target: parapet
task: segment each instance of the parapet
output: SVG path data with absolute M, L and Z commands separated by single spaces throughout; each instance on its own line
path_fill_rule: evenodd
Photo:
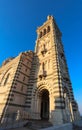
M 7 59 L 2 63 L 2 66 L 7 64 L 9 62 L 15 58 L 16 57 L 11 57 Z

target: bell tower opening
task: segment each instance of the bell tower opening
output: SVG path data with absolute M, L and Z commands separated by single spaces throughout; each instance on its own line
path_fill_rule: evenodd
M 40 114 L 42 121 L 43 119 L 48 120 L 49 118 L 49 94 L 48 90 L 44 89 L 41 93 L 41 112 Z

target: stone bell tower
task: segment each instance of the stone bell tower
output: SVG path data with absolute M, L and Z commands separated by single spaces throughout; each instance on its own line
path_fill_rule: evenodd
M 29 102 L 27 103 L 28 109 L 31 115 L 31 118 L 36 119 L 44 119 L 49 120 L 54 124 L 60 124 L 72 121 L 78 119 L 79 117 L 78 107 L 76 101 L 75 101 L 72 88 L 69 75 L 63 47 L 61 39 L 61 35 L 62 35 L 53 17 L 48 15 L 47 20 L 42 26 L 38 27 L 37 32 L 37 37 L 35 49 L 34 60 L 33 60 L 31 73 L 29 81 L 28 88 L 27 101 L 29 98 Z M 30 89 L 30 93 L 29 91 Z

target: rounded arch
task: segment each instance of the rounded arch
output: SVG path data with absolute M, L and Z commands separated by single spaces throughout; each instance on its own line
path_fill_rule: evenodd
M 41 97 L 45 95 L 45 94 L 48 95 L 49 95 L 49 91 L 46 89 L 42 89 L 42 91 L 40 91 L 40 95 Z M 46 98 L 46 97 L 45 96 L 45 98 Z
M 32 94 L 33 98 L 37 96 L 40 96 L 40 92 L 45 89 L 49 91 L 49 95 L 53 93 L 52 87 L 47 83 L 46 82 L 42 82 L 38 84 L 36 89 L 36 87 L 35 86 L 32 92 Z
M 32 97 L 31 108 L 34 115 L 34 119 L 36 117 L 38 119 L 44 119 L 48 120 L 49 119 L 51 103 L 50 100 L 51 102 L 51 97 L 53 96 L 54 98 L 54 94 L 52 84 L 51 86 L 48 82 L 44 81 L 43 81 L 39 83 L 38 82 L 37 86 L 34 87 L 32 91 Z M 45 100 L 44 101 L 45 94 L 46 96 Z
M 11 66 L 10 68 L 9 68 L 5 71 L 2 73 L 2 77 L 0 83 L 0 85 L 5 85 L 9 77 L 11 72 L 10 72 L 12 68 Z

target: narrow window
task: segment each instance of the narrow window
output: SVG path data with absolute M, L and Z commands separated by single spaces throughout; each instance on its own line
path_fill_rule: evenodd
M 50 32 L 50 26 L 48 26 L 47 31 L 48 32 Z
M 27 72 L 27 68 L 26 67 L 25 72 Z
M 29 61 L 27 61 L 27 65 L 29 65 Z
M 22 84 L 21 89 L 22 92 L 24 87 L 24 86 Z
M 44 61 L 42 64 L 42 70 L 44 70 Z
M 44 47 L 45 50 L 45 44 L 43 45 Z
M 5 86 L 9 78 L 10 73 L 9 75 L 9 72 L 4 82 L 4 84 Z
M 47 34 L 46 33 L 46 29 L 44 29 L 44 31 L 43 35 Z
M 43 37 L 42 36 L 42 32 L 40 32 L 39 38 Z
M 25 81 L 25 77 L 24 76 L 23 81 Z

